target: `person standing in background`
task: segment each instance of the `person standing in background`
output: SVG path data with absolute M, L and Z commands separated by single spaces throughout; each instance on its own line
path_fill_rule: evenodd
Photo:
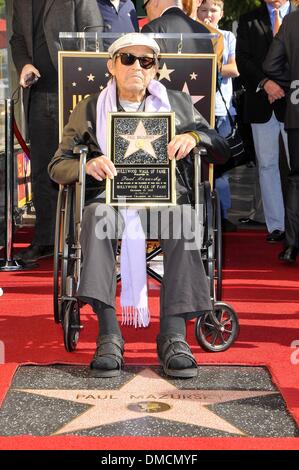
M 189 17 L 183 10 L 182 0 L 144 0 L 143 7 L 149 19 L 149 23 L 142 28 L 142 33 L 189 33 L 210 34 L 210 31 L 203 25 Z M 179 52 L 186 53 L 213 53 L 213 45 L 210 39 L 188 39 L 182 41 L 177 39 L 157 39 L 162 53 L 175 53 Z
M 102 15 L 104 23 L 104 32 L 119 33 L 139 32 L 138 20 L 136 10 L 134 5 L 131 0 L 97 0 L 98 6 Z M 105 51 L 109 46 L 117 37 L 110 39 L 105 39 L 104 43 Z
M 197 12 L 202 3 L 202 0 L 182 0 L 183 9 L 186 14 L 194 20 L 202 24 L 208 29 L 211 34 L 217 34 L 217 38 L 213 39 L 212 40 L 214 51 L 217 56 L 217 62 L 218 70 L 220 70 L 222 63 L 223 50 L 224 46 L 224 42 L 223 35 L 216 29 L 210 24 L 202 22 L 198 17 Z
M 285 105 L 284 90 L 273 80 L 269 79 L 264 72 L 262 66 L 274 37 L 280 26 L 282 19 L 295 8 L 288 0 L 265 0 L 260 7 L 240 16 L 237 34 L 236 57 L 237 64 L 245 89 L 244 121 L 251 124 L 257 161 L 264 213 L 267 227 L 269 233 L 266 239 L 269 242 L 279 242 L 285 238 L 285 214 L 279 166 L 279 135 L 282 135 L 286 151 L 288 155 L 287 135 L 284 129 Z M 282 98 L 271 103 L 271 97 Z
M 299 46 L 298 37 L 299 11 L 292 13 L 285 18 L 279 31 L 273 40 L 264 64 L 264 71 L 268 78 L 273 80 L 281 86 L 287 93 L 287 105 L 285 121 L 285 126 L 288 136 L 288 145 L 290 157 L 290 172 L 288 176 L 288 182 L 286 202 L 286 244 L 284 249 L 279 255 L 279 259 L 289 264 L 294 263 L 299 251 L 299 160 L 298 156 L 299 142 L 299 113 L 298 90 L 299 62 Z
M 10 42 L 13 60 L 20 77 L 20 84 L 23 89 L 23 100 L 30 144 L 31 166 L 31 176 L 33 195 L 33 200 L 36 216 L 34 237 L 30 246 L 15 256 L 24 262 L 32 262 L 44 257 L 50 256 L 53 252 L 58 187 L 48 177 L 47 167 L 58 146 L 58 52 L 60 48 L 59 33 L 63 31 L 73 32 L 82 31 L 87 27 L 103 25 L 102 16 L 95 0 L 75 0 L 71 2 L 67 0 L 14 0 L 13 9 L 12 35 Z
M 232 78 L 239 75 L 236 63 L 235 56 L 236 39 L 234 35 L 231 31 L 223 30 L 219 30 L 218 24 L 224 13 L 224 0 L 203 0 L 197 12 L 199 19 L 206 24 L 211 26 L 221 33 L 224 39 L 224 48 L 223 52 L 222 65 L 218 73 L 218 84 L 216 96 L 216 108 L 215 112 L 216 118 L 216 129 L 221 136 L 226 137 L 232 132 L 231 120 L 235 119 L 236 111 L 233 105 L 233 89 Z M 231 197 L 229 181 L 229 176 L 227 172 L 217 177 L 217 167 L 216 172 L 215 186 L 219 194 L 222 216 L 222 225 L 224 231 L 235 231 L 237 227 L 228 220 L 228 211 L 231 206 Z

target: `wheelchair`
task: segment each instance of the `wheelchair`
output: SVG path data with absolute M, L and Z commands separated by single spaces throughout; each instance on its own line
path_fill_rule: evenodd
M 60 186 L 57 205 L 54 254 L 54 321 L 62 325 L 65 349 L 69 352 L 75 351 L 80 335 L 80 331 L 83 327 L 80 321 L 80 309 L 83 305 L 75 296 L 80 279 L 82 256 L 79 240 L 81 223 L 85 200 L 85 167 L 88 148 L 81 145 L 74 148 L 74 153 L 80 158 L 79 179 L 76 183 Z M 228 304 L 222 301 L 222 239 L 220 204 L 216 190 L 212 190 L 209 181 L 201 182 L 201 157 L 207 150 L 196 148 L 193 153 L 194 161 L 194 206 L 197 216 L 201 218 L 203 231 L 201 253 L 206 274 L 208 279 L 213 310 L 198 317 L 195 323 L 195 333 L 198 343 L 205 351 L 218 352 L 227 350 L 233 343 L 238 336 L 239 328 L 238 318 L 233 308 Z M 148 275 L 160 283 L 163 277 L 152 267 L 153 261 L 163 252 L 159 246 L 148 251 L 146 258 Z M 116 278 L 120 282 L 120 273 Z

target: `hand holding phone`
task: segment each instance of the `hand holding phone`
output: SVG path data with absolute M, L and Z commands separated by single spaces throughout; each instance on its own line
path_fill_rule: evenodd
M 25 87 L 30 87 L 37 82 L 39 77 L 32 72 L 25 75 L 24 80 Z
M 20 84 L 23 88 L 27 88 L 35 84 L 40 77 L 40 74 L 38 70 L 31 64 L 26 64 L 23 68 L 20 75 Z

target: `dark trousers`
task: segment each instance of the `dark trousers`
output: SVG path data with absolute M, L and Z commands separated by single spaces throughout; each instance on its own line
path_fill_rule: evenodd
M 59 140 L 58 127 L 58 93 L 35 92 L 31 90 L 30 97 L 28 125 L 31 153 L 31 177 L 33 197 L 33 202 L 36 213 L 35 233 L 33 243 L 40 245 L 52 245 L 54 241 L 55 223 L 58 186 L 50 180 L 47 168 L 50 161 L 57 149 Z
M 288 129 L 288 143 L 290 158 L 290 167 L 291 169 L 288 178 L 288 183 L 286 201 L 286 239 L 287 245 L 299 248 L 299 129 Z
M 171 217 L 160 217 L 156 228 L 150 232 L 159 238 L 163 252 L 164 273 L 160 295 L 160 317 L 186 313 L 190 319 L 212 309 L 207 278 L 202 262 L 200 249 L 187 234 L 200 230 L 200 225 L 194 222 L 196 217 L 195 212 L 185 205 L 173 207 Z M 85 207 L 82 221 L 81 242 L 83 257 L 83 262 L 80 283 L 77 294 L 83 300 L 93 303 L 89 299 L 96 299 L 115 307 L 116 283 L 116 266 L 115 259 L 117 240 L 121 235 L 123 227 L 120 214 L 111 207 L 104 204 L 93 203 Z M 184 225 L 184 234 L 181 235 L 180 219 Z M 143 228 L 146 234 L 149 227 L 143 224 Z M 167 209 L 161 209 L 160 214 L 166 213 Z M 106 237 L 102 238 L 103 231 L 107 233 Z M 119 230 L 115 229 L 117 223 Z M 193 230 L 188 230 L 189 225 Z

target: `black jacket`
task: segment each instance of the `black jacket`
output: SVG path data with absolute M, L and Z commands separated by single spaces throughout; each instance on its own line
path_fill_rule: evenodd
M 287 107 L 285 119 L 285 125 L 286 129 L 299 129 L 299 102 L 298 83 L 299 73 L 299 44 L 298 37 L 299 15 L 299 10 L 286 16 L 278 33 L 273 40 L 264 64 L 264 71 L 266 75 L 281 85 L 287 92 Z
M 63 31 L 68 32 L 72 32 L 83 31 L 86 26 L 95 26 L 103 24 L 102 16 L 98 7 L 96 0 L 47 0 L 43 18 L 43 25 L 48 48 L 53 65 L 58 71 L 58 52 L 61 48 L 59 37 L 59 33 Z M 19 75 L 25 64 L 34 64 L 33 47 L 32 0 L 14 0 L 13 7 L 13 16 L 12 27 L 13 33 L 10 42 L 13 60 Z M 28 105 L 30 89 L 26 88 L 23 92 L 25 113 L 27 118 Z
M 210 34 L 210 31 L 203 25 L 187 16 L 179 7 L 174 7 L 167 10 L 158 18 L 145 25 L 142 29 L 142 33 L 193 33 Z M 183 42 L 182 53 L 213 53 L 213 45 L 210 39 L 185 39 Z M 178 50 L 178 45 L 181 40 L 173 39 L 156 39 L 159 44 L 162 53 L 176 53 Z
M 79 103 L 71 114 L 68 124 L 65 126 L 62 139 L 58 149 L 50 163 L 48 168 L 50 176 L 54 181 L 60 184 L 68 184 L 78 180 L 79 170 L 79 164 L 78 159 L 74 156 L 73 151 L 74 146 L 78 144 L 86 144 L 89 149 L 88 160 L 98 155 L 102 155 L 96 136 L 96 111 L 98 94 L 94 94 Z M 171 108 L 175 112 L 176 130 L 176 134 L 181 134 L 190 131 L 195 131 L 198 135 L 200 139 L 200 145 L 207 149 L 207 154 L 206 161 L 210 163 L 224 164 L 230 156 L 230 150 L 226 142 L 215 130 L 211 128 L 205 120 L 193 106 L 190 96 L 182 92 L 170 90 L 167 90 Z M 189 157 L 187 157 L 177 162 L 178 169 L 184 180 L 184 186 L 189 192 L 193 187 L 193 163 Z M 94 178 L 87 176 L 87 186 L 100 189 L 105 187 L 105 182 L 98 183 Z
M 246 89 L 244 116 L 244 121 L 252 123 L 264 123 L 270 120 L 273 110 L 278 120 L 284 122 L 285 109 L 286 103 L 284 99 L 275 102 L 274 105 L 270 105 L 268 99 L 267 94 L 263 91 L 256 92 L 259 84 L 266 76 L 263 70 L 263 64 L 273 39 L 273 35 L 270 18 L 266 4 L 262 4 L 264 5 L 245 14 L 240 16 L 237 34 L 236 55 L 237 66 Z

